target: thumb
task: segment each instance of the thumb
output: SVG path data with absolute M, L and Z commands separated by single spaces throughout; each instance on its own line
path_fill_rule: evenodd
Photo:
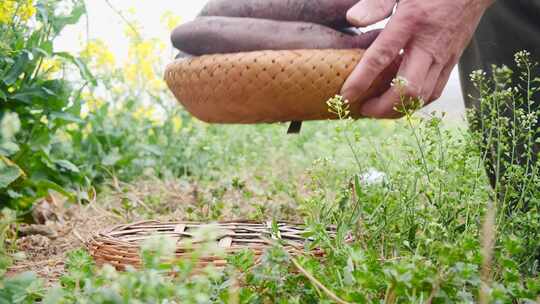
M 351 8 L 347 13 L 347 20 L 355 26 L 360 27 L 365 27 L 373 24 L 383 20 L 391 15 L 396 4 L 396 0 L 362 0 Z

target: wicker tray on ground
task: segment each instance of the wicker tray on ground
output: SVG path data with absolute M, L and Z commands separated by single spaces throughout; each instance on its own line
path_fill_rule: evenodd
M 264 251 L 272 245 L 277 237 L 273 234 L 272 222 L 234 221 L 221 222 L 212 224 L 195 222 L 169 222 L 146 221 L 116 226 L 93 236 L 86 242 L 86 246 L 98 265 L 110 264 L 119 270 L 125 270 L 127 266 L 140 267 L 141 263 L 140 254 L 142 243 L 151 237 L 158 235 L 171 237 L 176 240 L 176 259 L 188 258 L 198 244 L 193 238 L 196 230 L 209 226 L 213 227 L 216 236 L 215 241 L 218 247 L 222 248 L 226 255 L 231 255 L 246 249 L 253 250 L 257 261 Z M 292 255 L 305 252 L 305 244 L 311 240 L 303 236 L 307 231 L 303 225 L 289 222 L 278 222 L 279 238 L 285 245 L 286 250 Z M 228 263 L 222 256 L 208 256 L 199 260 L 198 266 L 203 267 L 210 264 L 220 268 Z M 309 253 L 321 257 L 324 253 L 319 249 L 315 249 Z M 335 236 L 335 227 L 326 228 L 331 236 Z

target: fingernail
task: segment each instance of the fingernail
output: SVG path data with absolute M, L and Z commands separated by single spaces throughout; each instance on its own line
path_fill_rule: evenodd
M 355 100 L 354 98 L 353 100 L 353 95 L 350 89 L 348 88 L 343 88 L 340 94 L 340 95 L 344 97 L 344 99 L 348 101 L 349 103 L 353 103 Z
M 363 23 L 369 15 L 369 12 L 363 9 L 361 5 L 357 5 L 353 7 L 347 12 L 347 20 L 354 25 L 362 25 Z

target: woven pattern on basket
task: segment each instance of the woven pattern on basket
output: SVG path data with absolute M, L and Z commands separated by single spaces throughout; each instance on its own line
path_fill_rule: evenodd
M 140 254 L 141 244 L 150 237 L 157 235 L 168 236 L 176 240 L 176 259 L 188 258 L 193 247 L 188 246 L 186 241 L 192 239 L 194 231 L 210 224 L 194 222 L 169 222 L 145 221 L 131 224 L 117 226 L 93 236 L 86 242 L 86 246 L 98 265 L 110 264 L 119 270 L 125 270 L 126 266 L 140 267 L 141 263 Z M 233 254 L 245 249 L 249 249 L 253 251 L 257 259 L 262 255 L 263 251 L 271 245 L 274 238 L 272 234 L 271 222 L 264 223 L 248 221 L 230 221 L 211 224 L 216 230 L 217 234 L 216 244 L 228 254 Z M 299 224 L 284 222 L 278 222 L 280 240 L 285 242 L 285 248 L 292 254 L 304 251 L 305 243 L 310 240 L 304 237 L 306 230 Z M 198 264 L 199 268 L 211 264 L 218 267 L 225 266 L 226 262 L 223 257 L 212 256 L 202 258 Z M 316 255 L 322 255 L 322 251 L 317 249 L 310 253 Z M 327 229 L 331 235 L 335 235 L 335 229 L 331 227 Z M 197 243 L 192 243 L 191 246 L 197 246 Z
M 214 123 L 256 123 L 335 119 L 335 115 L 329 113 L 326 101 L 340 93 L 342 86 L 361 58 L 364 50 L 354 49 L 346 50 L 299 50 L 265 51 L 201 56 L 189 59 L 180 59 L 168 65 L 165 75 L 165 80 L 177 99 L 195 116 L 204 121 Z M 391 74 L 383 74 L 387 79 L 377 79 L 373 87 L 365 93 L 365 97 L 372 96 L 386 87 L 391 80 Z M 360 105 L 356 104 L 350 108 L 353 118 L 360 117 L 359 109 Z

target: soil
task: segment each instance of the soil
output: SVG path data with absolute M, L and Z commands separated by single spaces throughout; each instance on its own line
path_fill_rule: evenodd
M 83 241 L 85 236 L 89 236 L 94 232 L 113 224 L 118 223 L 118 219 L 108 215 L 106 212 L 98 210 L 91 205 L 72 205 L 65 210 L 64 222 L 52 221 L 47 221 L 41 227 L 47 227 L 55 233 L 53 235 L 31 234 L 20 237 L 16 240 L 17 256 L 22 256 L 8 270 L 7 275 L 12 276 L 18 273 L 29 271 L 35 272 L 41 277 L 50 285 L 58 281 L 58 280 L 64 272 L 64 263 L 67 253 L 78 248 L 84 247 Z
M 12 256 L 18 257 L 14 263 L 8 270 L 7 275 L 12 276 L 18 273 L 29 271 L 37 273 L 51 287 L 64 273 L 64 262 L 68 253 L 76 249 L 84 248 L 84 241 L 97 232 L 112 226 L 141 220 L 154 219 L 163 221 L 194 220 L 207 221 L 241 219 L 260 219 L 277 213 L 282 220 L 297 220 L 296 202 L 288 195 L 275 193 L 271 196 L 259 190 L 267 187 L 267 185 L 241 184 L 219 184 L 200 186 L 195 183 L 178 180 L 162 181 L 155 179 L 150 179 L 130 184 L 125 184 L 114 180 L 102 190 L 101 194 L 84 204 L 74 204 L 55 194 L 35 204 L 33 211 L 34 224 L 30 225 L 20 225 L 14 228 L 17 232 L 17 238 L 7 245 L 15 249 Z

